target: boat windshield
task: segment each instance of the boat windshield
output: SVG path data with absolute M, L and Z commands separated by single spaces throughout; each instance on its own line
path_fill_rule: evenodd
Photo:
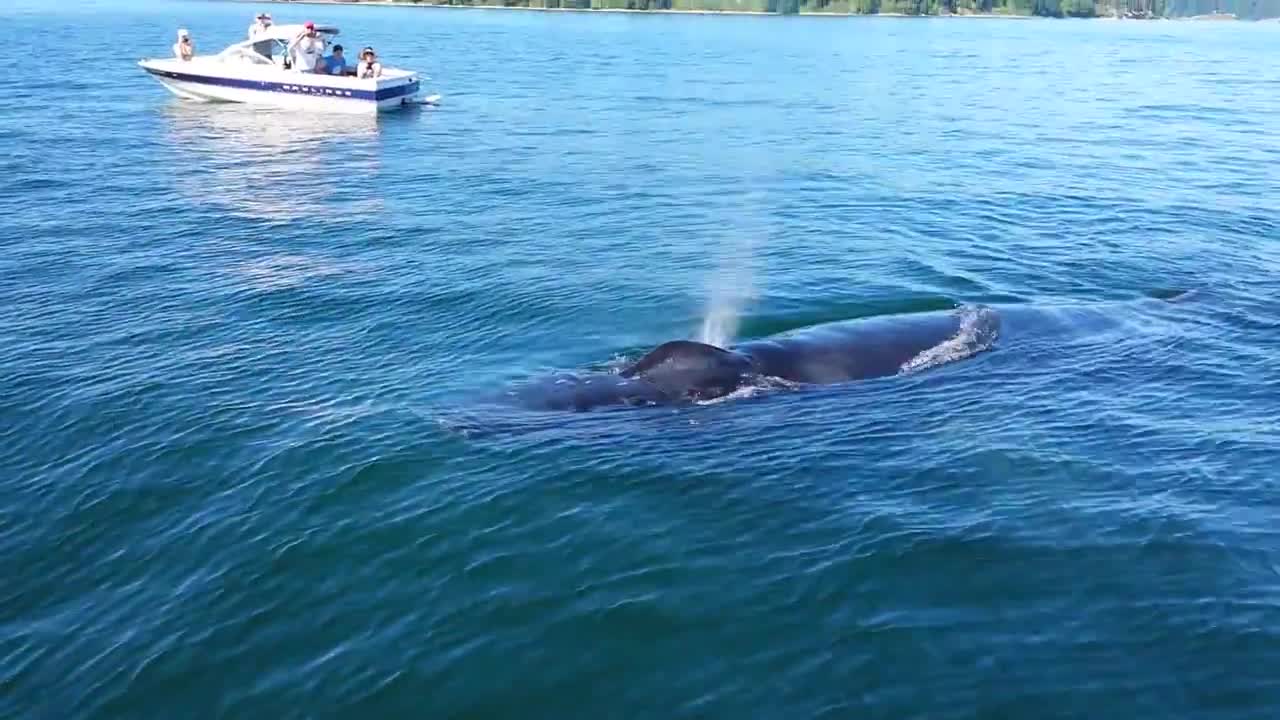
M 278 35 L 274 37 L 260 37 L 255 40 L 243 41 L 229 47 L 220 54 L 224 60 L 251 64 L 272 65 L 283 67 L 288 54 L 288 48 L 292 38 L 283 38 Z M 325 39 L 327 45 L 333 42 L 333 33 L 321 31 L 320 35 Z
M 287 53 L 287 42 L 277 39 L 262 39 L 255 42 L 243 42 L 229 47 L 220 54 L 224 60 L 249 64 L 272 65 L 282 66 Z

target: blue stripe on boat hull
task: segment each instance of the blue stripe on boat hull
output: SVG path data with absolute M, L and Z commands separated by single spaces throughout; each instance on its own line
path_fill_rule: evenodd
M 175 80 L 191 83 L 288 94 L 355 99 L 370 101 L 383 101 L 414 94 L 419 90 L 421 84 L 417 81 L 381 89 L 376 91 L 327 87 L 297 83 L 288 83 L 197 75 L 150 68 L 143 68 L 150 74 Z

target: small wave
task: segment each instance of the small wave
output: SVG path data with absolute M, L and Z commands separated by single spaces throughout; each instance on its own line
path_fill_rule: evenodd
M 699 405 L 712 405 L 746 399 L 767 391 L 767 387 L 760 385 L 748 384 L 740 387 L 730 393 L 717 397 L 709 399 L 696 401 L 694 404 Z
M 961 315 L 960 326 L 955 335 L 939 344 L 920 353 L 902 365 L 900 375 L 933 368 L 941 365 L 970 357 L 991 348 L 998 336 L 999 318 L 993 309 L 986 307 L 968 307 L 960 310 Z
M 258 290 L 272 290 L 289 289 L 299 286 L 311 279 L 341 274 L 351 269 L 340 264 L 312 258 L 306 256 L 282 254 L 240 264 L 232 268 L 232 272 L 246 281 L 251 288 Z
M 1181 289 L 1170 288 L 1153 290 L 1145 294 L 1149 297 L 1171 303 L 1177 303 L 1197 299 L 1201 293 L 1197 288 Z
M 805 386 L 801 383 L 775 377 L 758 377 L 752 382 L 741 386 L 732 392 L 719 397 L 695 402 L 696 405 L 710 405 L 746 399 L 770 392 L 782 390 L 794 390 Z

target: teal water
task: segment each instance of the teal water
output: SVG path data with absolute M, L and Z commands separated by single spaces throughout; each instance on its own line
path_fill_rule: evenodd
M 422 69 L 444 104 L 373 121 L 180 102 L 135 67 L 137 57 L 166 54 L 176 26 L 190 27 L 202 51 L 239 39 L 257 7 L 223 2 L 15 2 L 0 7 L 0 41 L 43 62 L 2 76 L 0 237 L 0 717 L 24 718 L 1263 718 L 1280 712 L 1280 530 L 1278 526 L 1280 266 L 1280 25 L 642 16 L 272 5 L 277 20 L 323 19 L 341 25 L 347 46 L 374 44 L 388 61 Z M 615 363 L 672 338 L 754 338 L 818 324 L 979 302 L 1046 307 L 1085 303 L 1116 320 L 1112 328 L 1050 336 L 901 377 L 808 390 L 782 390 L 691 407 L 552 415 L 496 406 L 483 399 L 531 375 Z M 1151 311 L 1133 299 L 1195 289 L 1194 300 Z

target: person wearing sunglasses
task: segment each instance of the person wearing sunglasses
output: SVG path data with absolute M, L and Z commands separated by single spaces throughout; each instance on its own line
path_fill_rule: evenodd
M 173 46 L 173 51 L 176 58 L 185 61 L 191 61 L 194 55 L 194 44 L 187 29 L 183 28 L 178 30 L 177 34 L 178 40 Z
M 250 25 L 248 31 L 248 39 L 253 39 L 268 32 L 272 25 L 272 19 L 269 13 L 259 13 L 255 18 L 254 24 Z M 254 51 L 269 59 L 272 55 L 272 50 L 273 42 L 270 38 L 258 41 L 253 44 Z
M 360 59 L 357 69 L 357 77 L 364 79 L 380 77 L 382 70 L 382 66 L 377 60 L 374 50 L 370 47 L 365 47 L 360 54 Z
M 255 22 L 249 26 L 248 33 L 248 38 L 252 39 L 258 35 L 268 31 L 272 25 L 272 19 L 270 14 L 266 13 L 260 13 L 255 16 Z

